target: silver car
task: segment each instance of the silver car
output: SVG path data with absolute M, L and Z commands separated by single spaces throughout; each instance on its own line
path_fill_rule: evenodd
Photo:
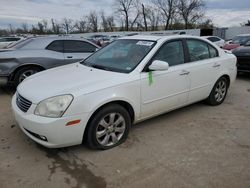
M 15 87 L 27 77 L 40 71 L 76 62 L 86 58 L 96 51 L 99 47 L 85 39 L 67 36 L 49 36 L 45 37 L 29 38 L 28 39 L 18 42 L 11 46 L 7 49 L 0 49 L 0 83 L 1 85 L 9 83 L 14 83 Z

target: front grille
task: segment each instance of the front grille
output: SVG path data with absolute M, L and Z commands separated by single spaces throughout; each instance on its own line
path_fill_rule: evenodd
M 29 109 L 32 103 L 32 102 L 26 99 L 19 94 L 17 92 L 16 99 L 16 103 L 20 110 L 24 112 L 27 112 Z

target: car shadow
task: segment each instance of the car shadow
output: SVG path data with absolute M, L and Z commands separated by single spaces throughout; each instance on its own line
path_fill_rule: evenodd
M 6 94 L 11 96 L 14 95 L 14 94 L 16 90 L 16 88 L 15 87 L 10 85 L 5 85 L 7 86 L 0 86 L 0 95 L 6 95 Z
M 238 79 L 248 81 L 250 81 L 250 73 L 244 73 L 240 72 L 242 73 L 238 73 L 237 78 Z

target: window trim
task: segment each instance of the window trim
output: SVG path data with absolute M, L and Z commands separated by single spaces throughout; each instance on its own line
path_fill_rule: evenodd
M 162 48 L 169 43 L 174 42 L 181 42 L 182 44 L 184 59 L 184 63 L 182 64 L 170 66 L 171 67 L 182 65 L 185 65 L 183 64 L 187 63 L 188 59 L 188 55 L 185 47 L 185 41 L 184 43 L 185 39 L 183 38 L 178 38 L 174 39 L 171 39 L 164 42 L 158 49 L 150 59 L 144 67 L 142 71 L 143 72 L 149 72 L 149 67 L 152 63 L 154 58 L 156 57 L 154 56 L 157 56 Z
M 185 63 L 191 63 L 201 61 L 210 59 L 217 58 L 219 57 L 219 53 L 218 49 L 214 47 L 214 46 L 203 40 L 202 40 L 195 38 L 186 38 L 185 41 L 186 48 L 188 57 L 188 61 Z M 195 61 L 191 61 L 190 54 L 187 42 L 189 41 L 187 40 L 192 40 L 202 42 L 207 46 L 209 54 L 209 58 Z M 210 46 L 215 49 L 216 53 L 216 57 L 211 57 L 211 52 L 210 54 L 209 46 Z

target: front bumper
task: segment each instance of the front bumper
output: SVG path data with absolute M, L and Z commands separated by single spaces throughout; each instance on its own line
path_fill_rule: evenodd
M 16 121 L 23 132 L 29 137 L 36 142 L 46 147 L 51 148 L 57 148 L 64 147 L 81 144 L 82 143 L 83 135 L 87 122 L 87 118 L 88 114 L 83 114 L 74 116 L 57 118 L 50 118 L 38 116 L 33 113 L 35 109 L 36 105 L 32 104 L 30 108 L 27 113 L 21 111 L 16 104 L 16 95 L 14 95 L 12 99 L 12 106 Z M 66 126 L 67 123 L 77 119 L 81 119 L 80 123 L 74 126 Z M 47 139 L 40 139 L 45 138 Z

